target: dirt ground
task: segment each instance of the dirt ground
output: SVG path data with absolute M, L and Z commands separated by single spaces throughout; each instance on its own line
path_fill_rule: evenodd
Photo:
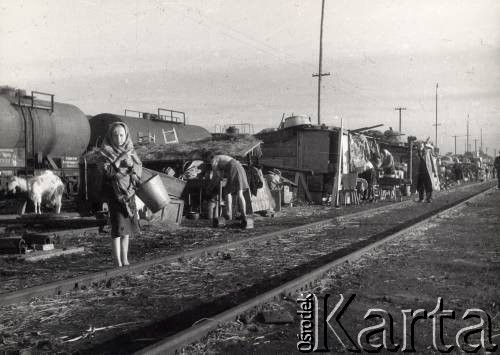
M 392 316 L 394 336 L 393 343 L 402 346 L 404 338 L 402 310 L 426 309 L 428 316 L 438 306 L 438 298 L 442 299 L 443 311 L 453 310 L 455 319 L 444 319 L 442 337 L 436 336 L 436 344 L 455 345 L 450 353 L 462 353 L 456 342 L 456 335 L 462 328 L 478 324 L 479 318 L 462 319 L 467 309 L 478 308 L 490 316 L 484 324 L 486 343 L 500 344 L 500 218 L 500 190 L 491 190 L 482 197 L 432 220 L 414 231 L 376 249 L 354 263 L 342 265 L 334 269 L 308 292 L 315 293 L 319 299 L 329 293 L 328 314 L 332 311 L 342 294 L 345 298 L 343 306 L 351 295 L 356 295 L 339 321 L 358 347 L 357 337 L 364 328 L 381 323 L 381 318 L 365 320 L 365 315 L 369 309 L 382 309 Z M 262 306 L 267 309 L 278 309 L 291 314 L 295 318 L 291 324 L 264 324 L 260 310 L 254 310 L 236 322 L 225 324 L 202 341 L 185 349 L 185 353 L 248 354 L 280 354 L 299 353 L 297 345 L 300 321 L 298 304 L 295 298 Z M 438 353 L 433 343 L 433 320 L 429 318 L 417 322 L 414 329 L 415 353 Z M 350 353 L 329 330 L 327 340 L 328 350 L 332 353 Z M 371 345 L 382 344 L 383 333 L 377 331 L 369 339 Z M 333 320 L 331 322 L 346 345 L 350 343 Z M 469 344 L 478 343 L 478 332 L 469 339 Z M 409 346 L 409 331 L 406 334 Z M 490 330 L 492 339 L 487 338 Z M 463 338 L 459 342 L 463 347 Z
M 193 250 L 207 246 L 229 242 L 279 230 L 288 227 L 293 227 L 322 220 L 378 207 L 394 204 L 393 200 L 374 204 L 366 204 L 337 208 L 315 205 L 301 205 L 283 208 L 282 212 L 277 212 L 274 217 L 265 217 L 255 214 L 255 229 L 241 230 L 238 221 L 233 221 L 223 228 L 212 228 L 212 221 L 205 219 L 194 220 L 184 219 L 180 226 L 158 222 L 141 222 L 142 228 L 141 236 L 132 237 L 130 241 L 129 258 L 131 263 Z M 106 226 L 106 233 L 76 231 L 58 236 L 54 239 L 55 247 L 59 249 L 83 247 L 84 253 L 67 255 L 39 261 L 34 263 L 25 262 L 14 255 L 0 255 L 0 294 L 59 280 L 74 277 L 82 274 L 104 270 L 113 267 L 109 230 Z M 13 232 L 6 232 L 0 227 L 0 236 L 6 236 Z M 16 234 L 21 235 L 25 232 L 22 227 Z M 467 185 L 461 188 L 466 190 L 475 186 Z

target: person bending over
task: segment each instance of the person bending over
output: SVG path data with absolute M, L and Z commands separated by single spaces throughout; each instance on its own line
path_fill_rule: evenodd
M 249 186 L 245 170 L 244 169 L 240 162 L 228 155 L 215 155 L 212 151 L 208 151 L 203 154 L 203 160 L 211 165 L 213 174 L 215 174 L 221 179 L 226 178 L 227 180 L 226 186 L 224 186 L 222 194 L 224 198 L 226 206 L 226 214 L 224 217 L 229 220 L 232 219 L 232 195 L 236 195 L 239 207 L 242 217 L 242 225 L 245 226 L 247 218 L 246 213 L 246 203 L 244 195 L 244 192 L 249 189 Z
M 392 155 L 387 149 L 383 149 L 382 152 L 382 160 L 381 169 L 382 169 L 385 176 L 395 176 L 395 166 L 394 159 Z

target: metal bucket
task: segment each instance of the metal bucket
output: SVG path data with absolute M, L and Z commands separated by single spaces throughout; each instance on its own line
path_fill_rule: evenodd
M 159 175 L 153 175 L 153 176 L 140 185 L 136 192 L 137 195 L 152 212 L 155 213 L 170 203 L 170 199 L 167 191 Z
M 310 125 L 311 121 L 309 117 L 305 115 L 299 115 L 295 116 L 292 116 L 285 118 L 284 124 L 284 128 L 303 125 Z

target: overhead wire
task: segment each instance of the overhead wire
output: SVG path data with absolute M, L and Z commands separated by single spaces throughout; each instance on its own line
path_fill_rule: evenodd
M 188 19 L 198 25 L 211 29 L 215 28 L 222 35 L 236 42 L 253 48 L 276 59 L 304 70 L 311 71 L 315 70 L 315 64 L 308 65 L 292 61 L 293 56 L 281 49 L 276 48 L 265 42 L 250 36 L 242 31 L 226 24 L 207 18 L 199 8 L 176 2 L 174 3 L 162 3 L 173 11 Z M 342 83 L 344 86 L 351 87 L 352 91 L 345 87 L 340 86 L 337 82 L 333 83 L 328 81 L 327 87 L 340 91 L 348 95 L 356 97 L 362 101 L 385 105 L 386 102 L 370 94 L 375 92 L 352 81 L 341 76 L 336 72 L 334 74 L 338 82 Z M 191 14 L 187 14 L 186 12 L 168 5 L 176 5 L 181 8 L 190 12 Z M 196 15 L 195 18 L 191 13 Z
M 300 64 L 290 61 L 291 56 L 284 51 L 275 48 L 266 43 L 248 36 L 241 31 L 235 29 L 229 26 L 213 20 L 207 20 L 206 16 L 202 15 L 198 9 L 183 4 L 175 3 L 178 5 L 196 14 L 200 18 L 197 19 L 177 9 L 174 9 L 170 6 L 168 7 L 175 12 L 189 19 L 196 24 L 209 28 L 219 27 L 218 32 L 222 35 L 239 43 L 253 48 L 261 52 L 292 65 L 308 71 L 313 69 L 307 65 Z M 235 33 L 228 33 L 228 30 L 233 32 Z M 172 3 L 164 5 L 172 5 Z

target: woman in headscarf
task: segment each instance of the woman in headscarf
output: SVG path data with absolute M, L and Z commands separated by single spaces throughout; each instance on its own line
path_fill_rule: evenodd
M 129 236 L 134 235 L 139 233 L 139 228 L 135 203 L 135 190 L 139 183 L 142 172 L 142 164 L 135 151 L 130 137 L 128 128 L 126 124 L 121 122 L 113 122 L 109 127 L 101 147 L 101 154 L 105 157 L 104 170 L 105 180 L 103 189 L 108 205 L 110 216 L 113 258 L 116 266 L 120 267 L 125 265 L 129 265 L 128 256 Z

